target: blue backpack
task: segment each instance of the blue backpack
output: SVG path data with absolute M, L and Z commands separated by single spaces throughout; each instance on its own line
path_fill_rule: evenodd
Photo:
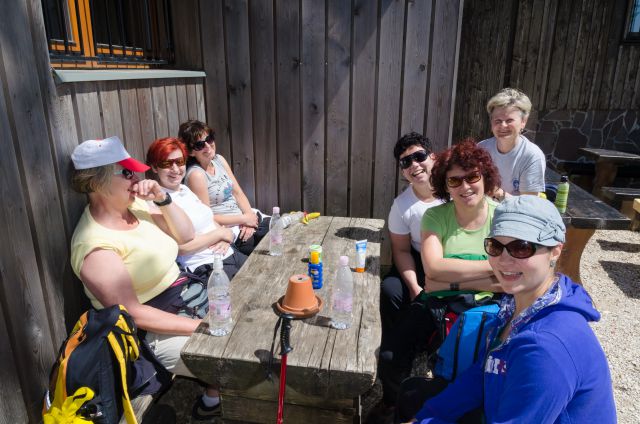
M 450 381 L 454 380 L 457 375 L 467 369 L 476 361 L 483 350 L 488 331 L 496 325 L 499 306 L 494 303 L 468 309 L 461 313 L 451 327 L 444 341 L 437 351 L 434 374 Z

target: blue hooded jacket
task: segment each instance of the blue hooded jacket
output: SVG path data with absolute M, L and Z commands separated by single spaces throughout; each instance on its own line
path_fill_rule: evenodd
M 440 394 L 428 400 L 415 417 L 421 423 L 452 423 L 468 411 L 483 406 L 487 423 L 616 423 L 616 413 L 608 364 L 604 353 L 588 322 L 600 320 L 600 316 L 584 288 L 559 273 L 559 280 L 541 297 L 512 321 L 511 333 L 503 343 L 494 344 L 487 354 L 461 375 Z M 487 339 L 494 340 L 498 332 L 513 314 L 515 304 L 512 296 L 504 296 L 499 315 L 500 322 Z

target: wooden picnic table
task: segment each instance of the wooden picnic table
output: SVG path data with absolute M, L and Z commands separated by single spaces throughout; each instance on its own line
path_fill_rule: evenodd
M 274 423 L 276 418 L 279 377 L 279 344 L 277 340 L 271 370 L 273 380 L 266 379 L 271 346 L 277 317 L 273 305 L 284 294 L 291 274 L 307 273 L 308 248 L 312 244 L 321 244 L 323 248 L 324 287 L 316 292 L 325 302 L 322 310 L 313 318 L 293 321 L 290 339 L 293 351 L 288 354 L 286 384 L 285 423 L 342 423 L 358 421 L 360 415 L 359 396 L 372 387 L 376 377 L 377 357 L 381 334 L 379 310 L 380 266 L 380 245 L 384 221 L 379 219 L 320 217 L 307 225 L 295 224 L 284 230 L 285 244 L 283 257 L 272 257 L 267 254 L 269 238 L 264 238 L 231 283 L 232 314 L 234 326 L 230 335 L 222 337 L 210 336 L 204 320 L 182 349 L 182 358 L 193 374 L 203 381 L 221 387 L 223 419 L 260 423 Z M 339 256 L 348 255 L 353 270 L 355 257 L 355 240 L 368 239 L 366 269 L 364 273 L 354 273 L 353 323 L 348 330 L 336 330 L 328 327 L 329 293 Z
M 562 254 L 558 262 L 557 269 L 579 283 L 583 282 L 580 276 L 580 262 L 582 254 L 586 245 L 596 229 L 623 230 L 629 229 L 630 219 L 617 210 L 570 181 L 570 187 L 566 212 L 562 216 L 567 229 L 566 240 Z M 558 184 L 561 176 L 553 170 L 547 167 L 545 174 L 546 184 Z
M 595 177 L 592 192 L 596 196 L 601 197 L 600 189 L 603 187 L 612 185 L 618 172 L 618 168 L 622 165 L 631 164 L 635 163 L 640 164 L 640 155 L 612 150 L 592 148 L 578 148 L 579 152 L 595 159 Z

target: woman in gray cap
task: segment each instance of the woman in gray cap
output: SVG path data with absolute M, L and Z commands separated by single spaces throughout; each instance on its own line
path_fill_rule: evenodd
M 526 195 L 508 198 L 496 208 L 490 234 L 485 240 L 485 248 L 495 275 L 506 295 L 501 302 L 498 323 L 485 342 L 485 352 L 481 359 L 457 378 L 443 391 L 427 400 L 415 416 L 416 421 L 423 423 L 443 423 L 454 422 L 465 413 L 482 406 L 487 423 L 508 422 L 535 423 L 616 423 L 616 414 L 609 369 L 605 354 L 588 323 L 601 318 L 585 289 L 562 274 L 554 272 L 565 240 L 565 228 L 560 215 L 552 203 L 536 196 Z M 428 393 L 429 383 L 415 381 L 403 393 L 416 395 L 416 388 L 422 384 L 422 394 Z

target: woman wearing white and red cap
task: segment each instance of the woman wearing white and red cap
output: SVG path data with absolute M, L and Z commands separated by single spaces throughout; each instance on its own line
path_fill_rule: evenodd
M 119 304 L 124 305 L 140 329 L 147 331 L 146 339 L 162 364 L 174 374 L 192 376 L 180 358 L 179 351 L 191 333 L 198 327 L 200 320 L 174 314 L 145 304 L 168 290 L 180 279 L 180 273 L 176 261 L 178 246 L 194 238 L 194 230 L 191 221 L 181 208 L 172 203 L 170 195 L 164 192 L 157 181 L 139 178 L 135 173 L 149 170 L 148 166 L 130 157 L 117 136 L 101 140 L 87 140 L 76 147 L 71 157 L 75 168 L 72 180 L 74 190 L 87 194 L 89 202 L 76 226 L 71 243 L 71 266 L 80 279 L 93 306 L 97 309 Z M 199 399 L 205 407 L 203 412 L 213 412 L 219 403 L 217 390 L 208 387 L 205 400 Z

